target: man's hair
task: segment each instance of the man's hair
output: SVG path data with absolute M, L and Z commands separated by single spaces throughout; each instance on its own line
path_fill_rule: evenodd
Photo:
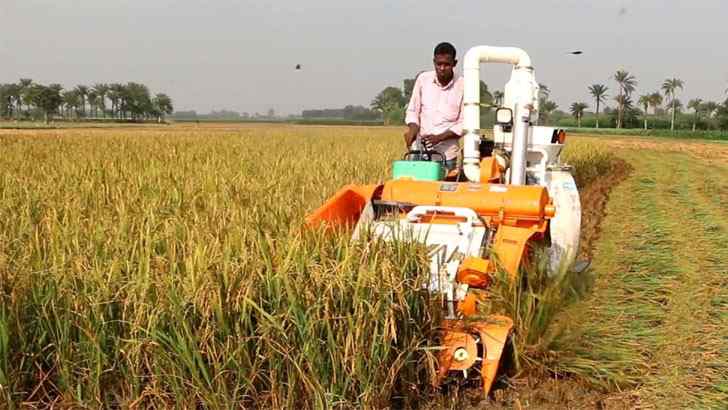
M 434 55 L 441 55 L 445 54 L 450 55 L 453 59 L 453 61 L 456 57 L 456 50 L 454 46 L 450 43 L 448 42 L 442 42 L 437 45 L 434 50 Z

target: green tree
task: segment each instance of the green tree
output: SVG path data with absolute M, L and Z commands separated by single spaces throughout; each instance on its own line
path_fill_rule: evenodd
M 409 101 L 411 97 L 414 86 L 416 81 L 416 76 L 415 78 L 411 78 L 405 79 L 403 81 L 404 99 L 405 101 Z
M 106 98 L 109 91 L 109 85 L 102 83 L 97 83 L 92 86 L 92 89 L 97 96 L 97 105 L 99 109 L 100 107 L 101 112 L 104 117 L 106 116 Z
M 638 104 L 643 107 L 644 111 L 643 113 L 644 121 L 644 129 L 647 130 L 648 128 L 648 109 L 651 103 L 651 95 L 647 94 L 645 95 L 641 95 L 638 100 Z
M 5 91 L 9 105 L 8 107 L 10 111 L 10 116 L 17 120 L 20 116 L 21 112 L 21 106 L 22 96 L 20 85 L 12 83 L 6 85 Z
M 63 99 L 61 94 L 62 90 L 62 86 L 58 84 L 52 84 L 46 87 L 42 85 L 34 84 L 31 88 L 30 96 L 33 101 L 33 105 L 42 111 L 46 123 L 48 123 L 51 115 L 57 113 L 59 108 L 63 102 Z
M 80 96 L 76 90 L 70 90 L 62 93 L 62 102 L 64 106 L 65 110 L 65 118 L 71 118 L 72 114 L 78 117 L 80 105 Z
M 382 113 L 386 124 L 389 124 L 388 113 L 403 108 L 406 103 L 402 90 L 396 87 L 392 87 L 390 86 L 381 91 L 372 101 L 370 105 L 371 108 Z
M 16 84 L 0 84 L 0 118 L 11 118 L 15 117 L 17 111 L 15 107 L 18 100 L 18 88 Z
M 650 94 L 650 106 L 652 107 L 654 115 L 655 114 L 657 114 L 657 109 L 662 105 L 663 101 L 663 96 L 657 91 L 656 91 Z
M 676 103 L 677 99 L 676 97 L 676 93 L 678 89 L 682 90 L 684 86 L 684 82 L 682 80 L 675 78 L 671 79 L 666 79 L 663 83 L 661 87 L 665 94 L 671 107 L 672 114 L 671 119 L 671 130 L 675 131 L 674 130 L 676 114 Z
M 90 88 L 87 96 L 87 100 L 89 107 L 89 116 L 96 118 L 98 111 L 99 99 L 98 95 L 94 89 Z
M 702 111 L 706 114 L 708 118 L 712 118 L 715 114 L 717 109 L 719 108 L 719 104 L 713 101 L 707 101 L 703 103 Z
M 583 116 L 585 109 L 588 108 L 588 105 L 582 102 L 575 102 L 571 104 L 570 109 L 571 114 L 576 118 L 577 122 L 577 127 L 581 128 L 581 120 Z
M 551 115 L 559 106 L 554 102 L 549 100 L 551 90 L 546 84 L 538 83 L 538 94 L 539 110 L 542 115 L 539 116 L 539 124 L 545 124 L 549 119 Z
M 718 105 L 716 112 L 716 116 L 718 120 L 718 125 L 721 130 L 728 130 L 728 98 L 722 104 Z
M 539 89 L 538 90 L 538 95 L 539 99 L 547 100 L 549 99 L 551 90 L 550 89 L 547 85 L 540 83 L 538 85 Z
M 637 83 L 636 78 L 628 72 L 624 70 L 618 70 L 615 74 L 614 78 L 618 85 L 619 89 L 619 93 L 615 100 L 618 104 L 617 128 L 623 128 L 624 122 L 624 115 L 626 108 L 625 102 L 630 101 L 629 97 L 636 87 Z
M 21 78 L 18 83 L 18 96 L 17 105 L 18 113 L 22 115 L 22 107 L 24 103 L 28 109 L 30 109 L 32 88 L 33 83 L 32 79 L 26 79 Z
M 559 106 L 554 102 L 549 100 L 544 100 L 540 105 L 540 112 L 541 114 L 540 118 L 543 124 L 547 124 L 548 120 L 551 115 Z
M 605 103 L 606 101 L 607 93 L 608 89 L 605 85 L 601 84 L 594 84 L 588 87 L 590 94 L 595 98 L 596 111 L 595 116 L 596 114 L 596 128 L 599 128 L 599 124 L 600 104 Z
M 493 92 L 494 103 L 496 106 L 500 106 L 503 104 L 504 100 L 504 93 L 501 91 L 497 90 Z
M 704 108 L 703 104 L 703 100 L 699 98 L 688 100 L 687 108 L 694 110 L 692 129 L 693 132 L 696 131 L 696 125 L 699 118 L 700 111 Z
M 615 103 L 616 101 L 618 107 L 615 111 L 616 117 L 615 123 L 619 125 L 618 129 L 619 128 L 623 128 L 626 123 L 631 122 L 633 114 L 633 102 L 631 96 L 625 94 L 621 94 L 614 97 Z M 628 114 L 630 117 L 630 121 L 627 121 Z
M 159 115 L 159 121 L 164 121 L 164 115 L 170 115 L 174 112 L 172 100 L 167 94 L 159 93 L 155 95 L 153 102 L 156 111 Z
M 118 83 L 114 83 L 109 85 L 108 96 L 112 103 L 112 117 L 117 118 L 121 118 L 122 114 L 122 101 L 124 96 L 125 90 L 124 85 Z
M 487 85 L 484 81 L 481 80 L 480 83 L 479 93 L 480 95 L 480 104 L 484 105 L 489 106 L 493 104 L 493 96 L 490 92 Z M 488 110 L 490 110 L 490 107 L 488 107 Z
M 87 86 L 83 85 L 79 85 L 76 87 L 76 91 L 80 99 L 81 115 L 86 118 L 86 105 L 87 97 L 89 92 L 89 88 Z
M 143 84 L 132 82 L 125 85 L 124 100 L 126 104 L 126 108 L 130 114 L 133 120 L 138 120 L 149 116 L 153 111 L 153 106 L 148 87 Z

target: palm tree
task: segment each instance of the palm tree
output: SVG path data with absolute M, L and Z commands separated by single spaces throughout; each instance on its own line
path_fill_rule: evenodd
M 675 120 L 676 116 L 676 91 L 679 89 L 683 90 L 684 83 L 681 79 L 673 78 L 671 79 L 666 79 L 663 83 L 661 87 L 669 101 L 671 106 L 672 115 L 671 124 L 671 131 L 674 131 Z
M 599 120 L 600 104 L 605 102 L 606 100 L 608 88 L 602 84 L 593 84 L 588 88 L 592 96 L 594 97 L 596 105 L 596 128 L 599 129 Z
M 688 103 L 687 107 L 694 110 L 694 115 L 692 129 L 693 133 L 696 129 L 696 123 L 699 118 L 699 112 L 704 108 L 702 102 L 703 104 L 703 100 L 699 98 L 694 98 L 696 99 L 691 99 Z
M 17 86 L 18 88 L 18 97 L 17 102 L 18 108 L 18 112 L 22 114 L 22 106 L 24 102 L 29 110 L 31 102 L 31 90 L 33 83 L 32 79 L 23 79 L 21 78 Z
M 615 74 L 614 78 L 619 86 L 619 94 L 615 99 L 618 103 L 618 111 L 617 128 L 622 128 L 623 124 L 625 105 L 624 105 L 629 99 L 630 94 L 634 91 L 637 84 L 636 78 L 625 70 L 618 70 Z
M 120 115 L 121 109 L 121 101 L 125 90 L 123 85 L 119 83 L 114 83 L 109 85 L 109 90 L 108 94 L 110 99 L 112 103 L 112 116 L 116 117 Z
M 106 117 L 106 97 L 109 91 L 109 85 L 102 83 L 98 83 L 93 85 L 92 89 L 96 94 L 98 98 L 97 102 L 100 109 L 104 117 Z
M 648 128 L 648 119 L 647 121 L 648 109 L 649 108 L 651 101 L 651 95 L 647 94 L 648 95 L 641 95 L 638 100 L 638 104 L 640 104 L 644 109 L 644 129 L 647 130 Z
M 504 93 L 498 90 L 497 90 L 493 92 L 493 96 L 495 104 L 495 105 L 499 106 L 503 103 Z
M 92 87 L 88 92 L 87 98 L 89 106 L 89 114 L 95 118 L 97 115 L 98 99 L 98 95 Z
M 571 104 L 570 109 L 571 112 L 577 120 L 577 127 L 581 128 L 581 119 L 583 115 L 585 109 L 588 108 L 588 105 L 584 103 L 580 102 L 575 102 Z
M 657 91 L 656 91 L 649 95 L 650 99 L 650 105 L 653 109 L 653 113 L 657 115 L 657 108 L 661 106 L 663 102 L 663 98 L 661 94 Z
M 84 118 L 86 115 L 86 96 L 87 98 L 89 92 L 89 88 L 87 86 L 83 85 L 77 85 L 76 90 L 80 99 L 81 111 Z
M 538 84 L 539 88 L 538 92 L 539 98 L 546 100 L 549 98 L 550 94 L 550 89 L 547 85 L 540 83 Z
M 17 120 L 19 117 L 21 105 L 21 93 L 20 86 L 17 84 L 11 83 L 6 85 L 4 92 L 7 99 L 11 117 Z
M 540 110 L 543 115 L 544 118 L 543 123 L 545 124 L 552 112 L 556 110 L 559 106 L 554 102 L 549 100 L 545 100 L 540 106 Z
M 618 95 L 613 99 L 617 102 L 617 106 L 621 108 L 621 113 L 622 117 L 621 119 L 622 123 L 620 129 L 624 124 L 624 113 L 632 109 L 633 103 L 632 98 L 628 95 L 624 94 L 622 95 Z M 618 112 L 618 121 L 620 121 L 619 116 L 620 112 Z
M 715 111 L 719 108 L 719 104 L 713 101 L 708 101 L 703 103 L 703 106 L 702 111 L 710 118 L 714 115 Z
M 72 113 L 78 114 L 78 109 L 80 105 L 80 97 L 77 90 L 70 90 L 62 93 L 62 100 L 65 107 L 66 117 L 70 118 Z

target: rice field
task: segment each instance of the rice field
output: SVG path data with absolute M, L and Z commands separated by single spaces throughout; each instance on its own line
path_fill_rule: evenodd
M 386 180 L 390 162 L 402 155 L 401 129 L 392 128 L 243 125 L 188 126 L 50 130 L 0 130 L 0 407 L 245 408 L 350 408 L 415 407 L 443 397 L 429 386 L 435 372 L 435 332 L 440 315 L 429 295 L 419 290 L 427 275 L 424 250 L 413 244 L 350 243 L 347 233 L 327 235 L 302 229 L 302 218 L 344 184 Z M 607 345 L 584 353 L 582 347 L 597 344 L 613 311 L 600 311 L 618 302 L 608 300 L 601 273 L 616 275 L 610 261 L 623 261 L 623 256 L 596 246 L 594 290 L 584 297 L 583 278 L 565 278 L 556 291 L 552 283 L 525 289 L 517 305 L 501 305 L 505 311 L 536 312 L 520 322 L 515 339 L 520 374 L 534 369 L 571 375 L 605 390 L 646 388 L 658 401 L 659 383 L 645 384 L 644 349 L 634 349 L 634 339 L 614 346 L 625 354 L 606 364 L 596 362 Z M 571 140 L 564 158 L 576 167 L 577 183 L 583 190 L 615 170 L 615 147 L 604 141 L 582 137 Z M 577 328 L 560 326 L 561 313 L 589 317 L 598 325 Z M 707 193 L 701 210 L 713 212 L 721 207 Z M 721 225 L 700 225 L 715 241 L 719 239 Z M 702 261 L 718 273 L 722 254 Z M 664 220 L 658 228 L 675 235 L 685 234 Z M 606 229 L 604 243 L 618 242 L 620 233 Z M 726 306 L 721 292 L 709 301 L 720 310 Z M 707 382 L 720 386 L 721 367 Z M 664 198 L 655 198 L 652 207 L 633 211 L 652 212 Z M 628 162 L 640 164 L 640 155 L 627 154 Z M 679 191 L 676 198 L 687 198 L 693 191 Z M 712 323 L 719 325 L 727 320 L 721 313 Z M 645 248 L 659 256 L 666 249 Z M 722 397 L 710 389 L 710 401 Z M 718 189 L 708 185 L 684 189 Z M 546 293 L 552 299 L 536 303 Z

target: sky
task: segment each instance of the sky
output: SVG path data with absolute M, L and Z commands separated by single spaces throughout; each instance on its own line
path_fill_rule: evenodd
M 538 81 L 548 85 L 560 109 L 566 110 L 572 102 L 581 101 L 594 105 L 586 87 L 599 82 L 609 86 L 612 98 L 617 92 L 612 76 L 617 69 L 625 69 L 637 76 L 639 94 L 657 91 L 665 78 L 677 77 L 685 81 L 685 90 L 678 96 L 684 103 L 694 97 L 723 101 L 728 84 L 728 0 L 562 0 L 480 1 L 373 0 L 363 1 L 295 0 L 0 0 L 0 84 L 28 77 L 40 83 L 59 83 L 68 88 L 83 83 L 138 81 L 147 84 L 153 92 L 165 92 L 174 99 L 175 109 L 205 111 L 224 109 L 253 113 L 273 109 L 280 114 L 298 113 L 304 108 L 336 108 L 351 104 L 368 106 L 373 97 L 387 85 L 401 86 L 402 80 L 431 67 L 433 46 L 442 40 L 455 44 L 460 57 L 474 45 L 513 46 L 525 49 L 532 57 Z M 481 69 L 482 77 L 491 89 L 502 89 L 510 68 L 488 64 Z M 566 54 L 571 50 L 583 50 L 580 56 Z

